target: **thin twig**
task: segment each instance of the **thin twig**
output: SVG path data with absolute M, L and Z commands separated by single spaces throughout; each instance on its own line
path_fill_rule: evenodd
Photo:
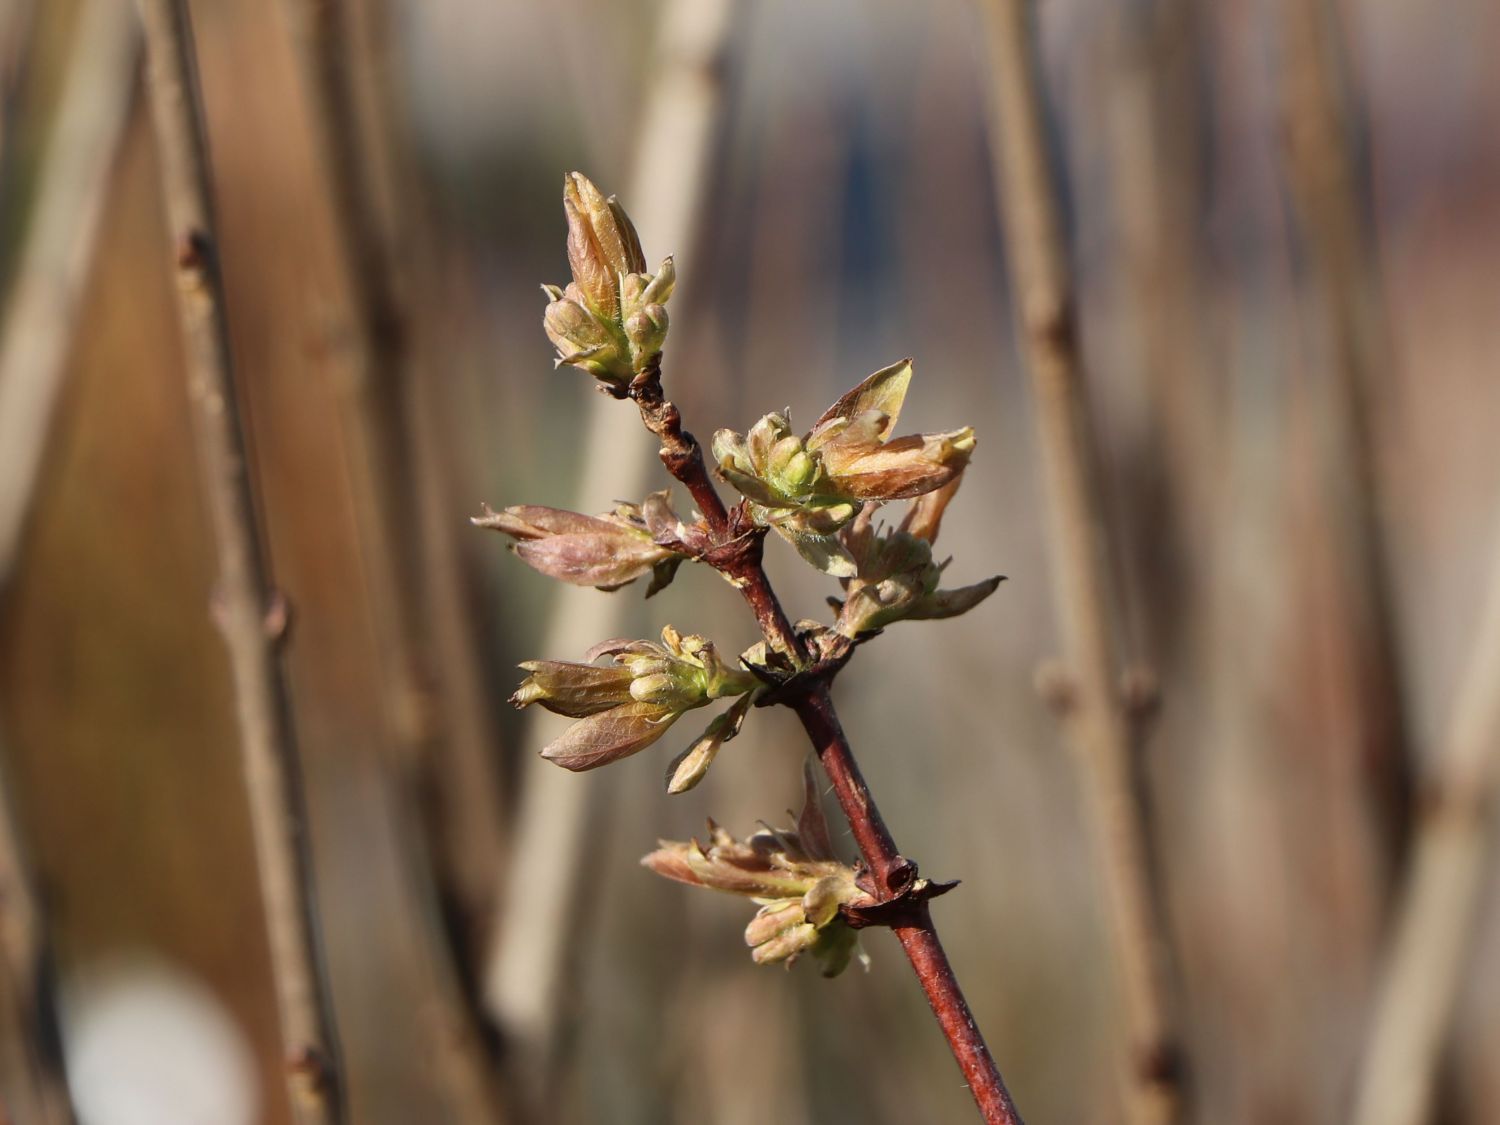
M 69 1098 L 53 994 L 53 965 L 45 913 L 36 891 L 18 829 L 8 780 L 0 769 L 0 1121 L 8 1110 L 19 1121 L 34 1121 L 41 1125 L 70 1125 L 75 1116 Z
M 888 920 L 907 956 L 986 1122 L 997 1125 L 1021 1120 L 961 990 L 933 924 L 926 897 L 911 894 L 916 884 L 917 866 L 900 854 L 863 776 L 833 706 L 826 677 L 813 676 L 780 698 L 797 714 L 829 778 L 870 875 L 868 890 L 881 903 L 893 908 Z M 765 529 L 749 527 L 745 504 L 727 511 L 714 488 L 697 441 L 682 428 L 678 409 L 662 395 L 659 367 L 636 379 L 630 392 L 648 429 L 661 440 L 660 458 L 668 470 L 697 499 L 715 547 L 715 557 L 706 557 L 742 594 L 769 644 L 804 665 L 809 659 L 806 647 L 792 628 L 761 564 Z
M 1394 875 L 1404 853 L 1413 814 L 1413 766 L 1406 687 L 1400 668 L 1400 633 L 1386 538 L 1383 531 L 1370 403 L 1391 384 L 1391 348 L 1379 295 L 1379 267 L 1358 191 L 1356 164 L 1349 135 L 1352 106 L 1338 64 L 1339 37 L 1332 5 L 1324 0 L 1285 0 L 1280 6 L 1284 37 L 1285 172 L 1327 326 L 1333 360 L 1318 416 L 1326 498 L 1322 509 L 1334 531 L 1341 564 L 1339 587 L 1348 600 L 1357 658 L 1362 773 L 1370 778 L 1378 839 L 1386 845 L 1382 875 Z
M 533 1102 L 551 1086 L 569 1005 L 562 1002 L 581 929 L 574 922 L 581 905 L 583 848 L 607 812 L 599 778 L 571 776 L 535 756 L 524 767 L 507 879 L 485 974 L 485 1003 L 503 1033 L 514 1076 L 531 1088 Z M 647 96 L 628 197 L 638 227 L 652 244 L 677 250 L 689 248 L 703 207 L 724 103 L 724 61 L 740 9 L 735 0 L 671 0 L 662 8 L 651 88 Z M 603 395 L 594 398 L 581 447 L 589 452 L 577 486 L 582 507 L 648 491 L 653 469 L 651 459 L 619 424 L 618 405 Z M 545 641 L 545 652 L 577 653 L 613 630 L 627 607 L 621 599 L 598 600 L 590 591 L 562 590 Z
M 227 316 L 217 254 L 205 128 L 186 0 L 139 0 L 147 46 L 150 91 L 168 225 L 175 251 L 178 303 L 201 483 L 211 518 L 220 571 L 213 612 L 224 640 L 235 688 L 241 749 L 277 1002 L 288 1087 L 294 1114 L 305 1125 L 327 1125 L 345 1120 L 342 1078 L 330 995 L 320 955 L 304 797 L 279 649 L 287 611 L 272 590 L 262 549 L 231 361 Z
M 352 297 L 354 329 L 348 338 L 352 373 L 341 397 L 343 430 L 370 614 L 374 622 L 390 730 L 396 749 L 389 797 L 402 857 L 401 884 L 419 924 L 431 1002 L 423 1011 L 435 1028 L 420 1038 L 438 1057 L 432 1071 L 449 1079 L 443 1085 L 463 1121 L 496 1120 L 500 1108 L 476 1013 L 467 1001 L 443 925 L 432 862 L 440 852 L 466 914 L 471 920 L 487 901 L 500 848 L 498 793 L 481 779 L 458 794 L 462 807 L 441 809 L 448 819 L 464 821 L 464 831 L 449 831 L 435 808 L 423 823 L 423 795 L 436 789 L 437 757 L 450 752 L 452 723 L 438 706 L 431 663 L 430 617 L 419 550 L 424 522 L 418 491 L 419 465 L 407 395 L 412 353 L 407 311 L 401 303 L 375 195 L 376 162 L 362 138 L 352 71 L 352 29 L 344 0 L 284 0 L 285 17 L 293 29 L 322 174 L 327 185 L 338 266 Z M 469 847 L 442 849 L 445 839 L 457 839 Z
M 1430 1119 L 1439 1062 L 1473 940 L 1500 799 L 1500 587 L 1500 554 L 1498 550 L 1491 564 L 1487 602 L 1474 649 L 1456 698 L 1447 739 L 1428 793 L 1421 802 L 1410 863 L 1399 898 L 1392 939 L 1379 983 L 1358 1089 L 1353 1125 L 1420 1125 Z
M 0 344 L 0 584 L 6 580 L 16 560 L 61 389 L 112 170 L 130 108 L 138 53 L 138 32 L 133 10 L 115 0 L 92 0 L 82 10 L 60 105 L 35 193 L 36 203 L 8 301 Z
M 1119 677 L 1121 649 L 1103 501 L 1089 435 L 1083 373 L 1076 332 L 1074 294 L 1063 244 L 1056 183 L 1048 155 L 1032 5 L 1024 0 L 985 0 L 992 108 L 992 151 L 1000 211 L 1037 410 L 1055 557 L 1055 597 L 1069 675 L 1065 728 L 1081 759 L 1086 814 L 1091 822 L 1131 1051 L 1130 1118 L 1143 1122 L 1173 1121 L 1181 1114 L 1180 1050 L 1169 996 L 1168 944 L 1150 862 L 1145 815 L 1136 787 L 1138 724 L 1131 722 L 1122 705 Z

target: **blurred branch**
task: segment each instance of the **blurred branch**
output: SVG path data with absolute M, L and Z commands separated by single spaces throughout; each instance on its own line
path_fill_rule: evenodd
M 1181 1116 L 1181 1045 L 1174 1025 L 1169 983 L 1168 944 L 1149 854 L 1145 814 L 1137 784 L 1139 726 L 1125 711 L 1119 678 L 1119 610 L 1114 598 L 1104 504 L 1091 445 L 1071 279 L 1063 245 L 1057 189 L 1049 162 L 1032 5 L 1024 0 L 985 0 L 992 106 L 991 135 L 1001 218 L 1037 406 L 1055 556 L 1055 600 L 1068 663 L 1064 720 L 1070 740 L 1081 755 L 1086 814 L 1092 828 L 1131 1048 L 1130 1119 L 1141 1122 L 1170 1122 Z
M 69 1125 L 75 1119 L 69 1098 L 54 1003 L 52 965 L 45 916 L 26 862 L 7 778 L 0 771 L 0 959 L 0 1117 L 44 1125 Z
M 211 200 L 209 156 L 186 0 L 139 0 L 147 46 L 150 90 L 166 214 L 176 262 L 178 305 L 185 347 L 184 361 L 202 486 L 211 517 L 220 571 L 213 611 L 224 640 L 235 688 L 246 791 L 254 836 L 288 1084 L 294 1115 L 304 1125 L 327 1125 L 345 1120 L 343 1085 L 330 995 L 320 956 L 305 804 L 280 651 L 288 610 L 272 590 L 264 561 L 234 380 Z
M 1430 1119 L 1438 1064 L 1473 939 L 1500 794 L 1500 552 L 1492 560 L 1484 614 L 1470 662 L 1459 687 L 1447 739 L 1416 823 L 1413 851 L 1399 899 L 1393 933 L 1378 990 L 1352 1121 L 1357 1125 L 1417 1125 Z
M 1392 875 L 1398 866 L 1411 828 L 1413 771 L 1406 686 L 1400 671 L 1400 638 L 1388 549 L 1383 533 L 1370 403 L 1392 385 L 1392 350 L 1378 293 L 1379 270 L 1360 194 L 1350 132 L 1354 124 L 1349 90 L 1341 80 L 1339 32 L 1328 0 L 1284 0 L 1280 7 L 1284 38 L 1283 93 L 1285 175 L 1327 324 L 1333 360 L 1317 418 L 1326 494 L 1323 511 L 1333 531 L 1360 674 L 1358 705 L 1362 720 L 1361 763 L 1372 781 L 1377 836 L 1386 845 L 1385 872 Z
M 585 890 L 581 870 L 586 833 L 596 833 L 606 811 L 601 780 L 593 775 L 571 776 L 535 755 L 525 765 L 507 881 L 485 972 L 485 1005 L 503 1033 L 515 1077 L 526 1084 L 533 1105 L 540 1105 L 556 1079 L 557 1049 L 566 1032 L 568 974 L 582 932 L 575 923 Z M 663 9 L 629 193 L 633 216 L 645 239 L 670 250 L 689 247 L 704 204 L 724 103 L 722 68 L 737 16 L 736 0 L 669 0 Z M 649 489 L 656 462 L 648 447 L 620 423 L 614 401 L 600 394 L 593 401 L 580 448 L 587 451 L 578 486 L 580 510 L 610 498 L 642 494 Z M 592 590 L 562 589 L 541 650 L 556 653 L 580 653 L 601 636 L 619 632 L 620 617 L 628 610 L 623 599 L 599 599 Z
M 55 408 L 60 394 L 110 178 L 130 108 L 138 50 L 138 37 L 133 10 L 118 0 L 90 0 L 84 5 L 68 67 L 63 98 L 51 133 L 18 266 L 7 303 L 0 345 L 0 583 L 5 583 L 14 565 L 35 493 Z
M 0 589 L 7 583 L 17 557 L 32 503 L 96 242 L 106 191 L 132 100 L 138 44 L 135 12 L 117 0 L 91 0 L 83 9 L 70 56 L 63 97 L 54 122 L 0 337 Z M 4 959 L 0 993 L 4 1024 L 0 1054 L 0 1105 L 20 1119 L 50 1125 L 66 1125 L 73 1120 L 58 1029 L 46 919 L 28 869 L 8 783 L 0 773 L 0 952 Z M 7 142 L 6 121 L 0 121 L 0 146 Z M 29 10 L 4 13 L 14 20 Z
M 1105 85 L 1102 113 L 1107 117 L 1121 246 L 1119 286 L 1152 414 L 1150 485 L 1164 489 L 1171 519 L 1164 546 L 1170 563 L 1193 578 L 1203 565 L 1223 478 L 1222 425 L 1215 385 L 1202 362 L 1198 174 L 1204 96 L 1198 77 L 1200 38 L 1197 0 L 1155 0 L 1141 4 L 1119 5 L 1112 10 L 1115 78 Z M 1169 643 L 1179 639 L 1183 618 L 1179 585 L 1169 577 L 1159 584 L 1170 599 L 1170 609 L 1154 614 L 1156 634 Z
M 0 209 L 5 205 L 10 184 L 11 164 L 15 146 L 11 139 L 30 57 L 29 47 L 34 34 L 35 8 L 33 0 L 0 0 Z
M 474 770 L 470 785 L 448 785 L 423 824 L 423 800 L 439 789 L 438 773 L 455 750 L 454 727 L 482 734 L 463 743 L 470 757 L 494 753 L 485 714 L 454 716 L 451 696 L 440 705 L 431 665 L 431 617 L 419 546 L 426 528 L 419 490 L 422 474 L 409 387 L 413 356 L 408 312 L 400 299 L 375 192 L 378 164 L 362 135 L 355 80 L 353 30 L 345 0 L 285 0 L 311 115 L 319 166 L 328 188 L 337 263 L 351 294 L 355 326 L 348 340 L 352 372 L 340 398 L 344 440 L 361 545 L 360 554 L 396 754 L 388 798 L 403 860 L 400 882 L 421 930 L 431 1003 L 423 1010 L 437 1025 L 421 1038 L 440 1056 L 433 1068 L 464 1122 L 495 1120 L 500 1112 L 477 1014 L 466 998 L 432 881 L 439 852 L 468 922 L 484 914 L 500 849 L 500 815 L 494 771 Z M 483 698 L 470 693 L 467 704 L 482 711 Z

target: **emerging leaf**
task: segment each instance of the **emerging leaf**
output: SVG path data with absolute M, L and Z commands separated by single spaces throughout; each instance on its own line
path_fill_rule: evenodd
M 666 778 L 668 794 L 676 795 L 694 788 L 706 775 L 721 747 L 737 735 L 757 693 L 751 692 L 739 697 L 731 707 L 712 722 L 702 736 L 669 765 Z
M 953 617 L 966 612 L 992 594 L 1002 580 L 999 576 L 974 585 L 951 590 L 938 589 L 947 562 L 935 563 L 931 551 L 945 510 L 962 479 L 956 476 L 951 482 L 916 501 L 898 528 L 877 530 L 873 523 L 874 506 L 866 507 L 840 534 L 841 542 L 855 564 L 855 575 L 840 580 L 847 594 L 843 602 L 833 601 L 839 612 L 837 631 L 851 638 L 868 635 L 896 621 Z
M 648 597 L 668 584 L 685 555 L 657 540 L 641 507 L 624 503 L 609 513 L 593 516 L 533 505 L 516 506 L 497 512 L 486 508 L 484 515 L 471 520 L 477 526 L 497 530 L 517 540 L 512 549 L 526 563 L 545 575 L 577 585 L 613 591 L 647 574 L 654 576 Z M 646 500 L 659 526 L 670 522 L 680 526 L 663 492 Z
M 971 428 L 891 439 L 913 374 L 910 359 L 874 373 L 828 408 L 810 433 L 798 438 L 784 413 L 767 414 L 744 436 L 730 430 L 717 431 L 712 445 L 719 474 L 750 501 L 753 519 L 783 535 L 814 567 L 841 578 L 854 577 L 854 562 L 834 535 L 856 516 L 865 502 L 916 497 L 950 485 L 966 466 L 976 442 Z
M 520 666 L 530 674 L 510 699 L 518 708 L 532 704 L 580 720 L 541 751 L 543 756 L 571 770 L 592 769 L 645 749 L 663 736 L 682 714 L 727 696 L 741 696 L 729 712 L 710 728 L 721 744 L 737 732 L 752 699 L 762 685 L 751 673 L 724 665 L 711 642 L 697 635 L 683 636 L 670 626 L 663 630 L 661 643 L 617 639 L 598 644 L 586 654 L 586 662 L 530 661 Z M 606 656 L 614 661 L 603 667 L 594 662 Z M 703 761 L 705 772 L 718 745 Z
M 836 860 L 827 848 L 827 832 L 816 804 L 816 786 L 808 776 L 809 803 L 799 820 L 799 830 L 763 828 L 745 841 L 737 841 L 710 819 L 708 843 L 661 841 L 658 849 L 644 857 L 641 863 L 662 876 L 685 883 L 753 898 L 761 907 L 744 932 L 756 963 L 789 963 L 808 952 L 820 961 L 825 977 L 841 973 L 857 950 L 856 934 L 839 912 L 844 904 L 868 904 L 870 898 L 855 885 L 855 869 Z
M 571 771 L 583 771 L 605 765 L 649 747 L 662 737 L 683 712 L 658 704 L 631 701 L 576 723 L 540 752 L 543 757 Z

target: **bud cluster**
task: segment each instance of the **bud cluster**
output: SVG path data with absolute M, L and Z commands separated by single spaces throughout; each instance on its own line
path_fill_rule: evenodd
M 557 364 L 578 366 L 619 393 L 660 354 L 669 327 L 666 305 L 676 283 L 672 258 L 665 259 L 655 274 L 650 274 L 633 223 L 612 196 L 606 199 L 594 184 L 578 172 L 565 176 L 564 205 L 568 228 L 567 249 L 573 280 L 565 287 L 542 285 L 550 301 L 544 315 L 544 328 L 557 350 Z
M 741 696 L 729 713 L 735 718 L 717 720 L 680 761 L 697 754 L 688 772 L 697 774 L 681 783 L 677 791 L 692 787 L 703 776 L 721 744 L 736 734 L 761 682 L 748 672 L 724 665 L 711 642 L 698 635 L 683 636 L 669 625 L 662 631 L 662 642 L 619 640 L 606 641 L 590 650 L 582 663 L 544 660 L 524 662 L 521 666 L 529 674 L 509 701 L 519 708 L 538 703 L 546 710 L 580 720 L 542 750 L 542 756 L 574 771 L 593 769 L 638 752 L 655 743 L 686 712 L 727 696 Z M 594 662 L 609 655 L 613 664 L 601 665 Z
M 796 436 L 785 413 L 766 414 L 745 436 L 727 429 L 715 433 L 712 450 L 721 475 L 750 501 L 753 518 L 784 536 L 809 563 L 830 574 L 845 578 L 855 576 L 856 564 L 836 534 L 856 516 L 866 502 L 916 497 L 946 485 L 964 470 L 976 441 L 970 426 L 948 432 L 891 438 L 912 376 L 911 362 L 907 359 L 873 374 L 831 406 L 807 435 Z
M 612 591 L 649 575 L 648 597 L 669 584 L 684 558 L 703 560 L 744 590 L 760 578 L 759 602 L 749 593 L 767 637 L 728 666 L 706 638 L 665 627 L 660 641 L 612 640 L 596 646 L 579 662 L 543 660 L 522 663 L 526 678 L 510 699 L 519 708 L 533 704 L 576 721 L 540 753 L 569 770 L 589 770 L 639 752 L 658 741 L 684 714 L 725 698 L 731 702 L 666 769 L 667 792 L 682 793 L 701 782 L 724 744 L 738 735 L 752 706 L 805 700 L 810 685 L 830 682 L 860 643 L 896 620 L 957 616 L 990 596 L 1000 578 L 947 591 L 939 588 L 947 562 L 934 561 L 933 543 L 976 444 L 972 428 L 894 437 L 912 376 L 910 359 L 876 371 L 834 403 L 805 435 L 795 432 L 786 413 L 767 413 L 745 434 L 718 430 L 711 449 L 719 475 L 746 498 L 732 514 L 706 505 L 713 489 L 696 446 L 661 391 L 659 362 L 676 271 L 670 257 L 649 274 L 634 225 L 619 205 L 576 171 L 565 178 L 564 200 L 572 281 L 564 288 L 549 285 L 544 324 L 559 363 L 584 368 L 611 394 L 635 399 L 651 431 L 662 438 L 662 458 L 710 517 L 681 521 L 666 490 L 593 516 L 533 504 L 485 511 L 474 523 L 510 536 L 514 553 L 542 574 L 577 585 Z M 804 774 L 806 799 L 795 828 L 764 828 L 741 842 L 710 821 L 707 843 L 663 841 L 642 863 L 669 879 L 749 897 L 760 907 L 744 933 L 756 962 L 785 964 L 811 953 L 828 977 L 840 973 L 857 953 L 856 926 L 885 923 L 873 912 L 892 905 L 860 888 L 859 871 L 835 858 L 810 765 Z M 839 579 L 844 591 L 832 626 L 806 620 L 795 625 L 796 644 L 772 643 L 788 627 L 758 568 L 765 529 L 774 529 L 816 568 Z M 898 527 L 876 527 L 875 509 L 896 499 L 914 501 Z M 918 879 L 903 894 L 939 893 Z
M 658 874 L 680 882 L 748 897 L 761 906 L 744 933 L 756 963 L 790 963 L 806 952 L 819 961 L 823 976 L 834 977 L 845 969 L 858 950 L 856 931 L 842 916 L 840 907 L 872 901 L 856 884 L 856 870 L 834 858 L 808 770 L 808 799 L 796 829 L 763 828 L 740 842 L 710 819 L 707 845 L 698 841 L 660 841 L 658 849 L 641 859 L 643 864 Z
M 877 529 L 873 522 L 874 505 L 863 510 L 840 534 L 840 541 L 855 562 L 856 575 L 841 580 L 846 599 L 829 599 L 839 614 L 835 630 L 850 639 L 867 636 L 898 620 L 935 619 L 953 617 L 968 611 L 993 593 L 1003 579 L 997 576 L 975 585 L 940 591 L 938 582 L 951 559 L 936 564 L 932 551 L 944 511 L 961 483 L 961 477 L 915 501 L 898 527 Z

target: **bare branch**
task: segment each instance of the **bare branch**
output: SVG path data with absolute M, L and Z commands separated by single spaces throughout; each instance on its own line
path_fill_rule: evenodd
M 1353 649 L 1358 653 L 1359 707 L 1363 718 L 1359 756 L 1372 780 L 1371 800 L 1378 837 L 1387 847 L 1377 866 L 1381 880 L 1395 871 L 1405 850 L 1413 812 L 1413 768 L 1406 687 L 1400 669 L 1400 632 L 1382 514 L 1371 405 L 1391 384 L 1392 349 L 1379 294 L 1379 267 L 1360 196 L 1350 133 L 1349 96 L 1338 65 L 1339 41 L 1333 5 L 1322 0 L 1284 0 L 1280 7 L 1284 45 L 1283 103 L 1285 176 L 1316 288 L 1316 299 L 1305 304 L 1323 317 L 1333 360 L 1319 390 L 1317 424 L 1325 498 L 1322 507 L 1334 535 L 1340 563 L 1339 588 L 1347 599 Z
M 1377 992 L 1352 1121 L 1357 1125 L 1420 1125 L 1431 1118 L 1434 1087 L 1461 980 L 1469 960 L 1500 799 L 1500 595 L 1500 554 L 1498 550 L 1491 565 L 1486 605 L 1473 652 L 1458 691 L 1445 744 L 1417 821 L 1413 851 L 1399 898 L 1393 932 Z
M 168 225 L 174 243 L 178 301 L 201 482 L 211 519 L 220 570 L 214 613 L 225 643 L 235 689 L 246 792 L 254 835 L 289 1093 L 295 1115 L 305 1125 L 331 1125 L 345 1120 L 342 1078 L 331 1001 L 319 950 L 305 805 L 288 698 L 279 655 L 278 607 L 264 560 L 234 382 L 222 282 L 217 261 L 208 151 L 189 20 L 184 0 L 139 0 L 147 46 L 150 90 Z
M 1104 889 L 1114 960 L 1129 1033 L 1131 1059 L 1130 1118 L 1142 1122 L 1176 1121 L 1180 1113 L 1179 1045 L 1169 994 L 1168 945 L 1149 857 L 1145 814 L 1137 793 L 1138 726 L 1125 713 L 1118 686 L 1122 652 L 1104 506 L 1091 444 L 1083 372 L 1076 331 L 1073 287 L 1063 242 L 1057 189 L 1047 150 L 1032 4 L 1022 0 L 985 0 L 993 150 L 1001 221 L 1006 236 L 1026 358 L 1035 394 L 1056 564 L 1054 593 L 1069 672 L 1072 704 L 1063 716 L 1066 731 L 1080 758 L 1086 813 L 1093 825 L 1094 850 Z
M 53 127 L 37 188 L 36 201 L 7 306 L 0 346 L 0 582 L 5 582 L 16 560 L 61 389 L 111 173 L 130 107 L 138 54 L 137 24 L 131 8 L 114 0 L 92 0 L 84 8 L 71 55 L 64 96 Z
M 386 763 L 393 824 L 401 839 L 403 891 L 418 919 L 422 939 L 421 970 L 427 975 L 430 1000 L 422 1016 L 432 1024 L 421 1039 L 435 1055 L 431 1071 L 447 1079 L 443 1087 L 463 1121 L 495 1120 L 500 1108 L 477 1016 L 465 995 L 439 909 L 434 864 L 440 861 L 471 920 L 487 912 L 500 850 L 500 812 L 494 774 L 479 768 L 472 785 L 441 787 L 436 777 L 453 753 L 490 756 L 496 748 L 485 713 L 453 716 L 454 699 L 439 701 L 432 665 L 432 609 L 419 547 L 426 524 L 419 488 L 424 470 L 410 405 L 413 356 L 409 311 L 401 302 L 375 195 L 378 164 L 362 138 L 353 73 L 353 29 L 344 0 L 283 0 L 286 21 L 291 25 L 311 116 L 319 166 L 327 187 L 338 266 L 351 295 L 354 326 L 348 337 L 352 377 L 341 381 L 342 426 L 369 610 L 375 629 L 393 754 Z M 422 793 L 439 793 L 449 825 L 423 813 Z M 482 734 L 456 746 L 455 727 Z M 473 694 L 468 709 L 483 712 L 482 700 Z
M 52 962 L 45 915 L 25 856 L 7 777 L 0 771 L 0 1119 L 8 1109 L 20 1120 L 35 1121 L 42 1125 L 70 1125 L 75 1116 L 69 1098 L 53 1000 Z

